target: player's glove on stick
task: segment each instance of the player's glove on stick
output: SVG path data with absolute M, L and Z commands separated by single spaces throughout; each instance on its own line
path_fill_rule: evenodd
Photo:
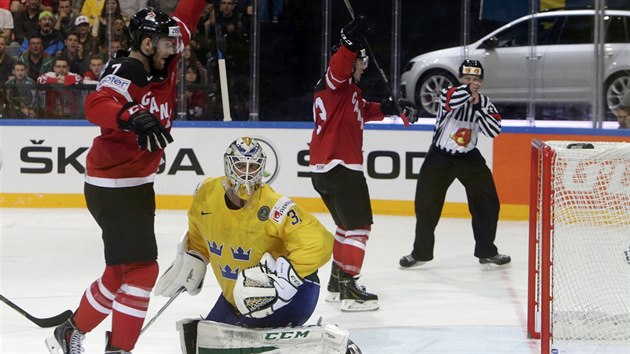
M 402 111 L 400 111 L 396 104 L 396 102 L 392 96 L 381 101 L 381 111 L 384 115 L 389 116 L 395 115 L 397 116 L 404 113 L 410 123 L 415 123 L 418 119 L 418 111 L 415 105 L 409 101 L 402 99 L 398 100 L 398 105 Z
M 147 149 L 151 152 L 163 149 L 170 143 L 174 141 L 172 137 L 165 127 L 161 125 L 159 120 L 147 110 L 143 108 L 138 109 L 139 106 L 133 106 L 128 110 L 135 112 L 130 115 L 129 116 L 128 120 L 119 119 L 118 122 L 121 129 L 129 131 L 130 130 L 134 131 L 137 137 L 138 144 L 141 150 Z
M 197 295 L 201 290 L 206 271 L 208 261 L 202 255 L 195 251 L 187 250 L 187 235 L 186 233 L 179 243 L 176 257 L 172 264 L 160 278 L 154 290 L 156 295 L 161 295 L 167 297 L 171 297 L 175 295 L 179 289 L 183 287 L 191 295 Z
M 626 260 L 629 265 L 630 265 L 630 246 L 624 251 Z
M 365 37 L 370 30 L 365 17 L 361 15 L 356 18 L 344 26 L 341 31 L 341 43 L 349 49 L 353 51 L 357 51 L 363 48 L 363 41 Z

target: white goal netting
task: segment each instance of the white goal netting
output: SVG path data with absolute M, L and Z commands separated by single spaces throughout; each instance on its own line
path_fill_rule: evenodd
M 552 233 L 551 330 L 554 347 L 565 343 L 592 345 L 596 343 L 610 343 L 630 354 L 630 265 L 626 259 L 624 251 L 630 247 L 630 144 L 597 142 L 583 148 L 568 148 L 570 141 L 547 141 L 555 153 L 552 184 Z

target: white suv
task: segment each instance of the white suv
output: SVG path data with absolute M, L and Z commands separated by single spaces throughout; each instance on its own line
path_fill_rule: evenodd
M 595 55 L 593 41 L 594 25 L 594 10 L 563 10 L 539 13 L 520 18 L 492 32 L 469 46 L 468 58 L 480 60 L 485 69 L 484 92 L 496 103 L 529 102 L 528 60 L 536 60 L 536 80 L 535 101 L 541 103 L 590 103 L 592 99 Z M 464 47 L 454 47 L 424 54 L 410 59 L 401 78 L 402 96 L 413 101 L 429 115 L 435 115 L 439 104 L 439 93 L 441 89 L 457 83 L 457 70 L 463 59 Z M 630 89 L 630 11 L 607 10 L 605 16 L 606 43 L 604 47 L 604 81 L 605 103 L 610 110 L 618 105 L 625 89 Z M 537 45 L 535 55 L 531 56 L 529 42 L 529 25 L 532 15 L 537 19 Z

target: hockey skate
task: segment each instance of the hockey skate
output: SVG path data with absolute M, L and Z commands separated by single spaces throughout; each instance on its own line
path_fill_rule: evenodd
M 112 347 L 110 343 L 111 341 L 111 332 L 107 331 L 106 330 L 105 336 L 106 334 L 106 343 L 105 354 L 130 354 L 132 353 L 121 349 L 120 349 Z
M 507 268 L 511 267 L 511 257 L 507 255 L 498 254 L 494 256 L 487 258 L 479 258 L 479 262 L 484 270 L 488 270 L 500 268 Z
M 361 286 L 356 283 L 357 278 L 344 273 L 340 271 L 340 282 L 339 280 L 340 290 L 341 310 L 345 312 L 350 312 L 373 311 L 379 309 L 378 296 L 366 291 L 365 287 Z
M 348 339 L 347 348 L 346 354 L 362 354 L 362 352 L 360 348 L 350 339 Z
M 410 268 L 423 265 L 428 261 L 424 261 L 416 260 L 411 253 L 408 255 L 404 256 L 400 259 L 399 264 L 403 269 L 406 268 Z
M 72 318 L 70 318 L 54 329 L 53 337 L 49 337 L 45 341 L 49 351 L 52 354 L 82 354 L 84 350 L 82 343 L 86 335 L 78 330 Z
M 327 287 L 328 295 L 326 299 L 327 302 L 340 302 L 340 294 L 339 275 L 340 269 L 336 263 L 332 262 L 331 273 Z

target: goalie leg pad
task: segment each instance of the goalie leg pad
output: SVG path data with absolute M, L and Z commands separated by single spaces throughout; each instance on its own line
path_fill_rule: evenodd
M 292 353 L 299 352 L 303 354 L 345 354 L 348 347 L 349 333 L 346 329 L 334 325 L 297 327 L 263 328 L 251 329 L 209 321 L 200 321 L 197 325 L 197 350 L 239 350 L 243 352 L 259 352 L 263 349 L 270 353 Z M 178 323 L 178 331 L 181 328 Z
M 180 335 L 180 343 L 181 349 L 183 354 L 197 354 L 197 324 L 201 321 L 197 319 L 184 319 L 176 323 L 176 328 Z

